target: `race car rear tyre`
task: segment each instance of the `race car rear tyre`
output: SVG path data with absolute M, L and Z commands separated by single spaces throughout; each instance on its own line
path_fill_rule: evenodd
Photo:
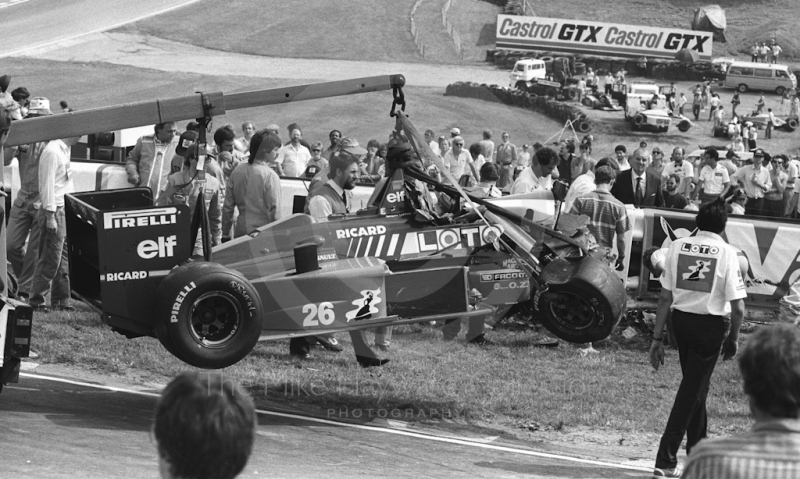
M 726 133 L 726 128 L 723 126 L 717 126 L 713 127 L 712 132 L 713 137 L 724 137 Z
M 584 120 L 581 120 L 577 125 L 577 130 L 581 133 L 588 133 L 591 129 L 591 125 L 588 121 Z
M 785 128 L 789 130 L 789 131 L 793 131 L 797 129 L 799 125 L 798 120 L 799 119 L 794 118 L 790 118 L 786 120 L 785 124 Z
M 680 121 L 677 127 L 678 127 L 679 131 L 684 132 L 688 131 L 691 127 L 692 125 L 690 121 L 685 119 Z
M 224 368 L 241 360 L 253 349 L 261 333 L 262 306 L 257 292 L 248 280 L 240 273 L 215 263 L 195 262 L 181 266 L 170 273 L 159 286 L 156 299 L 156 317 L 155 328 L 157 337 L 168 350 L 180 359 L 193 366 L 210 369 Z
M 539 321 L 551 332 L 563 340 L 575 343 L 582 343 L 598 341 L 607 338 L 615 328 L 625 311 L 626 295 L 623 283 L 611 268 L 591 256 L 582 257 L 563 257 L 555 259 L 545 267 L 539 279 L 540 283 L 547 284 L 547 289 L 536 293 L 532 301 Z
M 588 98 L 589 97 L 584 97 L 581 102 L 584 106 L 591 107 L 593 107 L 593 103 L 592 99 Z

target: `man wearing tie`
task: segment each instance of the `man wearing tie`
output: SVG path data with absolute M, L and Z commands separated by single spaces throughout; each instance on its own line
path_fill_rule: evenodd
M 624 204 L 632 204 L 638 207 L 664 207 L 664 202 L 662 188 L 661 179 L 653 174 L 645 171 L 648 164 L 648 158 L 637 150 L 631 160 L 631 169 L 620 173 L 611 191 L 614 196 Z

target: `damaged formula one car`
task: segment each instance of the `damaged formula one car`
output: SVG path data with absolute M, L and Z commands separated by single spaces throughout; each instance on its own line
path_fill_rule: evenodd
M 405 107 L 402 92 L 404 77 L 395 75 L 295 87 L 291 95 L 283 90 L 262 91 L 255 106 L 218 94 L 211 103 L 204 95 L 205 120 L 228 104 L 253 107 L 292 98 L 303 99 L 394 89 L 395 136 L 405 135 L 410 142 L 393 148 L 385 182 L 378 185 L 368 208 L 351 215 L 330 216 L 326 222 L 304 214 L 293 214 L 212 249 L 202 200 L 191 218 L 188 205 L 153 207 L 151 190 L 143 188 L 78 193 L 67 197 L 67 225 L 74 293 L 101 312 L 104 323 L 128 337 L 155 336 L 172 354 L 191 365 L 207 368 L 224 368 L 244 358 L 259 340 L 282 339 L 349 331 L 357 348 L 368 349 L 361 336 L 362 329 L 478 315 L 501 316 L 517 303 L 527 304 L 542 323 L 557 337 L 574 342 L 596 341 L 608 337 L 625 311 L 626 297 L 623 284 L 613 270 L 587 248 L 586 237 L 558 232 L 464 191 L 435 182 L 415 166 L 415 159 L 435 157 L 404 112 L 395 112 L 395 104 Z M 440 216 L 427 211 L 422 199 L 431 187 L 453 198 L 455 215 Z M 190 258 L 197 234 L 202 235 L 203 258 Z M 183 119 L 201 116 L 182 111 Z M 461 210 L 461 201 L 471 206 Z

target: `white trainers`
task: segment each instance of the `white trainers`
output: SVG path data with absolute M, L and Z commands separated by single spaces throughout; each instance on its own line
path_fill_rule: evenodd
M 683 470 L 682 464 L 678 463 L 675 468 L 665 469 L 655 468 L 653 472 L 652 479 L 666 478 L 676 478 L 681 477 Z

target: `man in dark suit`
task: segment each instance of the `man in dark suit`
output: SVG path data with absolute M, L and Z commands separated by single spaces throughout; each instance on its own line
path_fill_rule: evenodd
M 664 202 L 661 178 L 649 172 L 645 172 L 648 164 L 648 158 L 637 150 L 631 161 L 631 169 L 620 173 L 611 191 L 614 196 L 624 204 L 632 204 L 638 207 L 664 207 Z

